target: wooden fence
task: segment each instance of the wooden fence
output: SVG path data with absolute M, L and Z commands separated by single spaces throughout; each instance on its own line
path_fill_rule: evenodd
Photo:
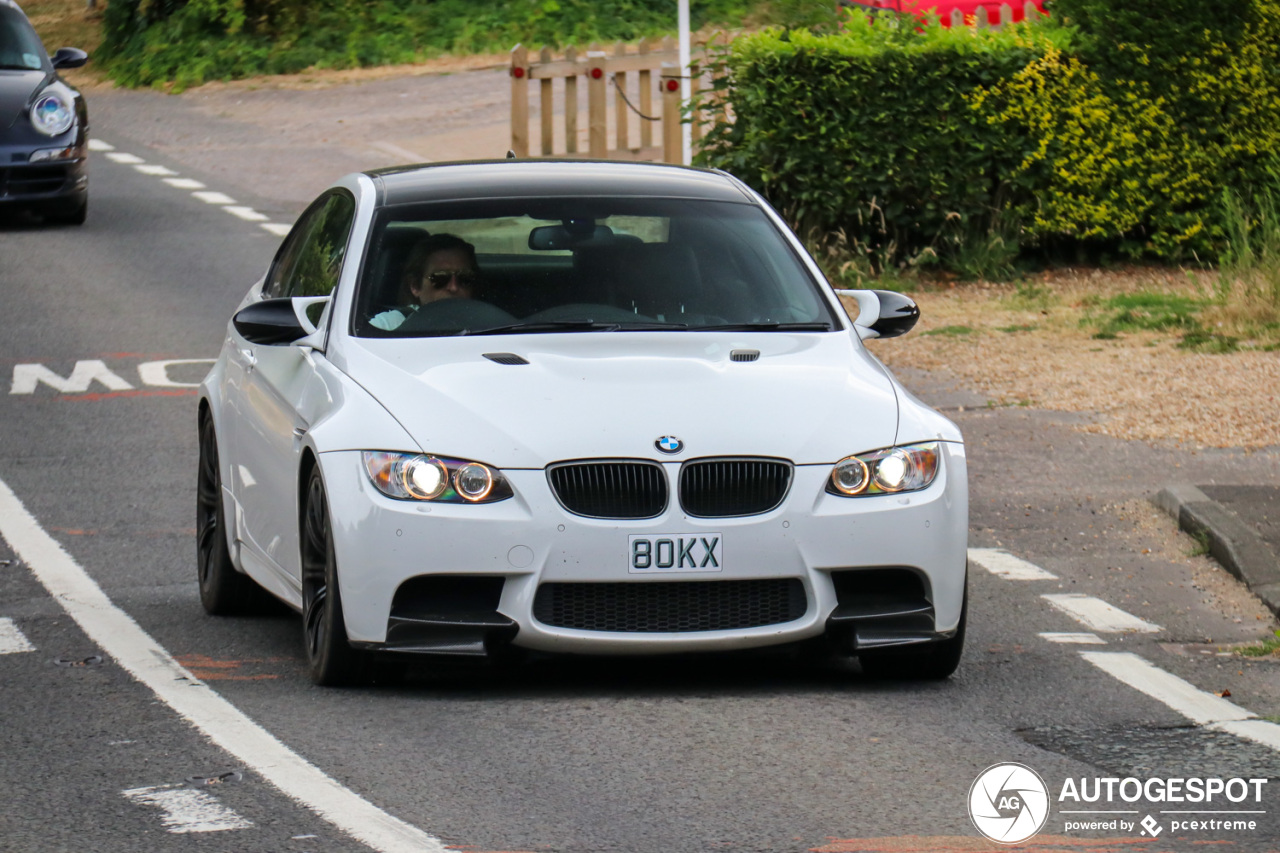
M 588 156 L 597 159 L 659 160 L 672 163 L 683 162 L 681 79 L 678 50 L 670 37 L 659 41 L 643 41 L 631 47 L 620 41 L 607 50 L 595 43 L 584 51 L 571 46 L 557 59 L 546 46 L 534 56 L 521 44 L 511 50 L 511 150 L 520 158 L 530 157 L 530 83 L 537 80 L 540 137 L 538 157 Z M 691 51 L 691 91 L 695 93 L 711 83 L 710 73 L 699 68 L 708 53 L 705 45 Z M 695 119 L 693 129 L 696 142 L 704 122 Z M 586 128 L 579 122 L 585 106 Z M 585 93 L 580 90 L 579 81 L 585 80 Z
M 537 81 L 540 138 L 538 157 L 572 157 L 585 155 L 595 159 L 657 160 L 679 164 L 683 159 L 681 79 L 678 51 L 670 36 L 658 42 L 645 40 L 632 47 L 620 41 L 607 50 L 596 43 L 583 51 L 571 46 L 558 58 L 545 46 L 536 55 L 520 44 L 511 50 L 511 149 L 519 158 L 531 157 L 530 122 L 531 82 Z M 999 6 L 978 6 L 970 17 L 955 8 L 941 23 L 954 27 L 998 28 L 1016 19 L 1014 7 L 1006 3 Z M 714 82 L 705 57 L 730 41 L 728 34 L 691 51 L 691 92 L 695 94 Z M 700 112 L 690 117 L 695 148 L 709 116 Z M 1024 0 L 1021 17 L 1032 21 L 1044 15 L 1032 0 Z M 585 107 L 586 128 L 579 122 Z M 654 109 L 655 95 L 660 104 L 658 113 Z M 585 79 L 585 93 L 578 85 Z

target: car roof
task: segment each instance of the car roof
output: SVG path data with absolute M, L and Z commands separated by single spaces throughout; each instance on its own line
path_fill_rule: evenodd
M 755 203 L 734 178 L 722 172 L 662 164 L 588 160 L 532 160 L 507 159 L 442 163 L 386 168 L 365 172 L 381 185 L 382 205 L 392 205 L 443 200 L 569 196 L 619 197 L 632 196 L 698 199 Z

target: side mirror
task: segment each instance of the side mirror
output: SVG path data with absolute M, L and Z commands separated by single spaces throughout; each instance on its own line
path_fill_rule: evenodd
M 836 290 L 837 295 L 856 299 L 860 311 L 854 323 L 860 338 L 887 338 L 899 336 L 911 330 L 918 321 L 920 314 L 917 304 L 907 296 L 893 291 L 879 290 Z
M 52 66 L 56 69 L 64 69 L 77 68 L 85 65 L 89 58 L 88 54 L 82 50 L 70 47 L 64 47 L 58 49 L 50 59 Z
M 232 322 L 238 333 L 251 343 L 266 345 L 291 344 L 315 333 L 318 327 L 308 318 L 308 309 L 315 305 L 329 302 L 330 296 L 318 297 L 276 298 L 263 300 L 245 307 L 234 315 Z

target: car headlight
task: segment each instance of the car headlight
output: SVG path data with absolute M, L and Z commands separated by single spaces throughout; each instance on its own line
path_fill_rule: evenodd
M 30 120 L 33 126 L 38 132 L 51 137 L 63 134 L 71 127 L 75 119 L 74 109 L 68 99 L 56 93 L 46 93 L 39 97 L 30 109 Z
M 365 468 L 372 483 L 383 494 L 396 499 L 458 503 L 489 503 L 512 497 L 513 491 L 501 472 L 483 463 L 429 455 L 366 450 L 362 455 Z
M 825 490 L 830 494 L 849 497 L 890 494 L 924 489 L 933 482 L 939 467 L 939 453 L 937 441 L 913 445 L 888 448 L 881 450 L 847 457 L 834 465 Z

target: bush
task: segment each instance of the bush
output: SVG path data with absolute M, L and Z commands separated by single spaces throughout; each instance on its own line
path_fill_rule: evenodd
M 121 85 L 138 86 L 176 82 L 180 87 L 214 79 L 228 79 L 266 73 L 290 73 L 313 66 L 339 68 L 411 62 L 448 52 L 506 52 L 518 42 L 537 46 L 633 39 L 672 31 L 675 23 L 674 4 L 662 0 L 354 0 L 111 0 L 104 15 L 104 41 L 98 57 Z M 750 0 L 695 0 L 691 3 L 695 26 L 717 21 L 736 24 L 754 3 Z
M 946 260 L 969 242 L 943 239 L 948 234 L 975 234 L 995 248 L 997 262 L 1006 263 L 1005 236 L 1011 231 L 1016 255 L 1016 230 L 1001 215 L 1002 205 L 1030 189 L 1009 184 L 1023 153 L 1007 144 L 1007 132 L 969 105 L 978 92 L 1013 79 L 1029 63 L 1067 40 L 1062 29 L 1017 25 L 998 32 L 931 25 L 917 31 L 913 20 L 868 22 L 859 16 L 850 18 L 844 32 L 824 36 L 805 31 L 770 30 L 737 39 L 725 59 L 727 75 L 723 89 L 714 95 L 728 98 L 735 120 L 716 122 L 709 130 L 697 162 L 733 172 L 763 194 L 802 232 L 844 232 L 845 242 L 866 253 L 876 269 L 899 265 L 930 251 Z

